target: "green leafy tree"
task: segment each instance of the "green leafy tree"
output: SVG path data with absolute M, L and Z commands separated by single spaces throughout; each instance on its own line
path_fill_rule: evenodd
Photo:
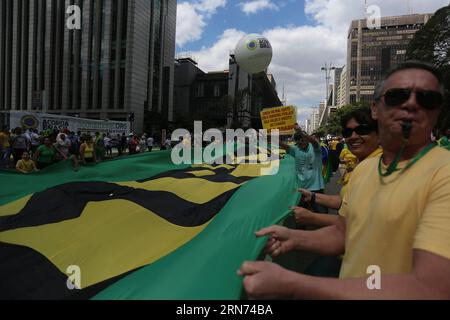
M 315 134 L 321 136 L 325 136 L 328 134 L 335 135 L 341 135 L 342 128 L 341 127 L 341 120 L 344 116 L 353 111 L 360 108 L 365 107 L 371 107 L 366 103 L 361 102 L 359 103 L 346 105 L 340 108 L 335 112 L 331 114 L 326 124 L 315 131 Z
M 424 27 L 416 33 L 409 46 L 406 55 L 408 59 L 420 60 L 432 63 L 440 69 L 444 76 L 444 81 L 446 88 L 446 101 L 442 109 L 442 113 L 439 119 L 438 128 L 442 130 L 446 128 L 450 128 L 450 5 L 437 11 Z

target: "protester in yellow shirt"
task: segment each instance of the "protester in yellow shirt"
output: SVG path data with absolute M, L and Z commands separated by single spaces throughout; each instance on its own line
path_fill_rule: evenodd
M 339 222 L 335 225 L 312 231 L 294 230 L 278 226 L 272 226 L 256 232 L 257 237 L 268 236 L 267 250 L 273 257 L 292 250 L 304 250 L 331 255 L 345 254 L 339 280 L 308 276 L 289 271 L 271 262 L 244 262 L 238 273 L 245 277 L 244 286 L 250 298 L 348 299 L 450 299 L 450 153 L 430 142 L 431 132 L 437 123 L 443 102 L 443 77 L 433 65 L 415 61 L 406 61 L 392 70 L 376 88 L 372 112 L 378 121 L 380 142 L 383 148 L 383 155 L 367 160 L 356 168 L 349 183 L 350 187 L 343 201 Z M 375 287 L 367 280 L 378 278 Z
M 5 126 L 5 128 L 1 131 L 0 132 L 0 149 L 5 149 L 10 147 L 10 141 L 9 143 L 10 136 L 8 131 Z
M 22 155 L 22 159 L 18 161 L 16 165 L 16 169 L 20 172 L 26 174 L 39 171 L 36 167 L 35 163 L 34 162 L 30 157 L 29 153 L 28 152 L 24 152 Z
M 360 108 L 344 116 L 341 122 L 343 135 L 348 143 L 347 157 L 350 158 L 349 165 L 341 181 L 343 185 L 341 191 L 341 195 L 326 195 L 312 192 L 305 189 L 298 189 L 302 194 L 303 201 L 320 204 L 333 209 L 339 209 L 347 189 L 347 185 L 353 170 L 359 161 L 378 155 L 381 151 L 379 147 L 379 140 L 377 132 L 377 122 L 373 119 L 369 108 Z M 320 256 L 311 263 L 305 272 L 310 275 L 332 277 L 338 277 L 341 267 L 342 260 L 340 256 Z M 336 224 L 339 220 L 339 215 L 320 214 L 298 206 L 292 208 L 295 220 L 298 225 L 313 225 L 322 227 Z
M 358 162 L 358 158 L 349 150 L 347 144 L 345 144 L 344 147 L 339 156 L 340 162 L 342 166 L 342 169 L 340 168 L 341 177 L 339 181 L 339 183 L 345 185 L 348 183 L 349 175 L 354 169 L 356 166 Z
M 343 136 L 345 137 L 348 149 L 357 159 L 358 163 L 366 159 L 374 157 L 378 155 L 382 152 L 379 146 L 379 138 L 377 132 L 377 122 L 372 118 L 370 108 L 360 108 L 344 116 L 341 121 Z M 343 185 L 340 196 L 338 195 L 315 194 L 310 191 L 302 188 L 298 190 L 302 193 L 303 200 L 307 202 L 314 202 L 332 209 L 339 209 L 347 189 L 347 185 L 353 170 L 348 170 L 342 180 Z M 294 207 L 292 209 L 294 213 L 297 224 L 310 225 L 325 226 L 334 224 L 339 218 L 335 215 L 318 214 L 304 208 Z
M 1 132 L 0 130 L 0 168 L 4 166 L 9 166 L 9 160 L 11 152 L 10 141 L 10 136 L 9 131 L 5 125 L 2 130 Z

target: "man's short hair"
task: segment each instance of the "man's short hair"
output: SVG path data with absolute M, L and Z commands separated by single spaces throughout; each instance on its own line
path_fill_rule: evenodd
M 354 119 L 361 125 L 368 125 L 373 128 L 378 132 L 378 125 L 377 121 L 373 119 L 371 113 L 371 109 L 366 107 L 362 107 L 344 115 L 341 119 L 341 126 L 343 130 L 347 127 L 347 123 L 352 119 Z
M 440 90 L 443 95 L 445 91 L 444 86 L 444 82 L 442 74 L 435 66 L 429 63 L 421 61 L 415 60 L 410 60 L 402 63 L 391 69 L 386 73 L 381 81 L 377 85 L 375 89 L 374 96 L 374 101 L 380 101 L 384 88 L 385 83 L 391 76 L 397 72 L 404 70 L 411 69 L 418 69 L 427 71 L 434 75 L 438 81 L 440 86 Z

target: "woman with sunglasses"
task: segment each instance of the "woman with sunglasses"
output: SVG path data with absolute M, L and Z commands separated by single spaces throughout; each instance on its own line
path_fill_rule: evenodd
M 359 163 L 366 159 L 375 157 L 382 153 L 379 143 L 377 131 L 377 122 L 371 118 L 371 112 L 369 108 L 362 108 L 354 111 L 343 117 L 341 121 L 343 137 L 344 137 L 349 150 L 353 154 L 357 157 Z M 333 209 L 339 209 L 347 189 L 347 184 L 350 178 L 351 170 L 345 173 L 343 181 L 343 187 L 340 195 L 328 195 L 315 193 L 305 189 L 298 189 L 302 194 L 302 199 L 306 202 L 318 204 Z M 336 220 L 338 216 L 314 213 L 306 209 L 298 207 L 292 207 L 294 213 L 296 222 L 303 225 L 310 225 L 325 226 L 333 224 Z

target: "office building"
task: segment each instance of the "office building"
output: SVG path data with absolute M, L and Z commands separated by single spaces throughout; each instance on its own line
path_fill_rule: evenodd
M 144 114 L 156 115 L 170 123 L 173 115 L 173 82 L 176 18 L 176 0 L 1 0 L 0 5 L 0 111 L 17 110 L 29 110 L 97 119 L 127 120 L 132 113 L 134 129 L 137 133 L 144 131 Z M 77 17 L 81 20 L 80 29 L 68 28 Z M 80 9 L 80 15 L 76 16 L 76 11 L 68 10 L 72 5 Z
M 431 18 L 432 14 L 414 14 L 412 15 L 385 17 L 381 18 L 381 28 L 377 29 L 373 29 L 369 28 L 365 19 L 352 21 L 349 29 L 348 36 L 347 67 L 347 77 L 346 102 L 350 103 L 363 102 L 371 102 L 376 84 L 380 81 L 383 75 L 390 69 L 401 62 L 405 60 L 407 48 L 415 33 L 423 27 L 427 22 Z

